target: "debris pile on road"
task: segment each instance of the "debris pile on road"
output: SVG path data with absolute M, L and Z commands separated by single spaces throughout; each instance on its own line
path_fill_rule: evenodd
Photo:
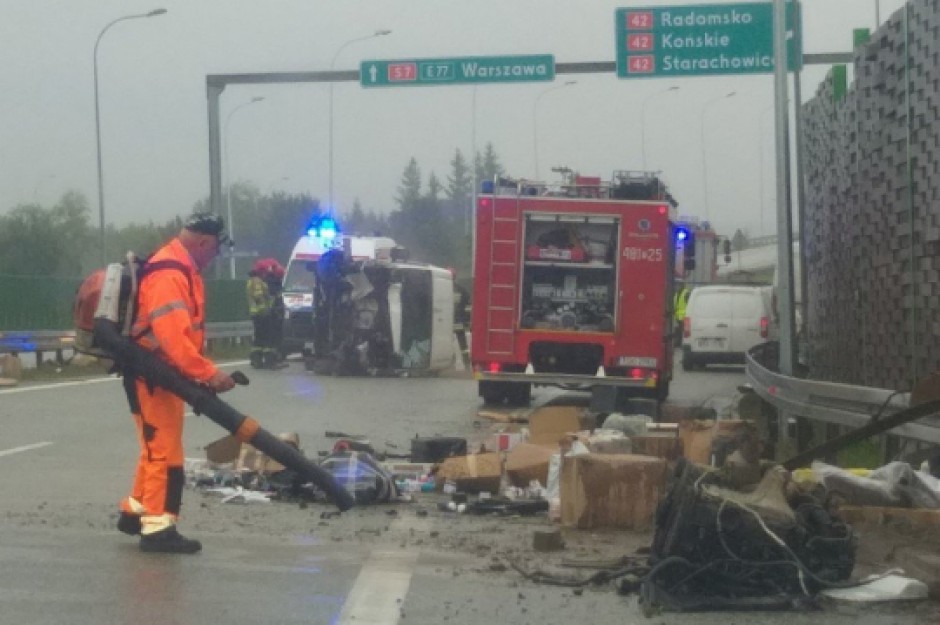
M 607 586 L 624 594 L 639 593 L 644 610 L 787 609 L 812 605 L 822 590 L 857 586 L 847 582 L 854 568 L 859 536 L 838 514 L 838 504 L 846 502 L 844 484 L 873 478 L 847 478 L 844 470 L 814 464 L 815 479 L 806 479 L 805 471 L 789 472 L 763 457 L 764 448 L 751 421 L 732 419 L 687 419 L 679 423 L 657 423 L 642 415 L 598 415 L 581 406 L 550 405 L 527 412 L 480 414 L 491 423 L 478 432 L 477 440 L 454 437 L 413 437 L 409 454 L 379 453 L 366 437 L 329 431 L 326 438 L 337 439 L 331 451 L 320 452 L 320 465 L 361 505 L 413 502 L 416 516 L 486 516 L 498 523 L 507 518 L 535 517 L 528 559 L 517 551 L 505 556 L 505 565 L 532 581 L 576 588 Z M 207 458 L 220 462 L 188 466 L 191 482 L 229 503 L 293 502 L 302 504 L 326 502 L 325 496 L 295 473 L 241 443 L 221 439 L 207 446 Z M 552 570 L 549 560 L 564 556 L 578 530 L 652 532 L 651 546 L 588 575 Z M 926 504 L 936 493 L 899 468 L 890 466 L 878 471 L 895 478 L 880 484 L 880 492 L 901 493 L 902 501 Z M 847 597 L 885 596 L 876 585 Z M 911 594 L 911 584 L 896 582 L 902 595 Z M 297 436 L 281 436 L 299 450 Z
M 650 558 L 652 569 L 644 578 L 640 588 L 641 602 L 646 610 L 758 609 L 787 609 L 795 607 L 815 596 L 821 589 L 841 586 L 850 576 L 854 567 L 858 539 L 851 527 L 830 514 L 823 502 L 806 491 L 792 486 L 785 471 L 778 467 L 766 469 L 758 483 L 741 489 L 730 486 L 729 471 L 711 470 L 681 459 L 674 470 L 669 490 L 657 514 L 656 527 Z

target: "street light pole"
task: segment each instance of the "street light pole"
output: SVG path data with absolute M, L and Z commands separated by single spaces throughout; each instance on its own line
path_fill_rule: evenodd
M 709 220 L 708 191 L 708 182 L 706 151 L 705 138 L 705 126 L 706 114 L 710 105 L 721 101 L 721 100 L 735 96 L 737 92 L 733 91 L 714 99 L 706 103 L 703 108 L 701 116 L 701 146 L 703 170 L 703 200 L 705 212 L 705 220 Z
M 646 126 L 646 109 L 647 105 L 651 100 L 660 95 L 679 90 L 679 86 L 671 86 L 664 90 L 654 93 L 646 98 L 643 103 L 641 115 L 641 150 L 643 162 L 643 170 L 646 171 L 648 170 L 646 154 L 646 134 L 645 130 Z
M 133 19 L 154 17 L 167 13 L 167 9 L 159 8 L 143 14 L 136 14 L 120 17 L 109 22 L 100 32 L 95 42 L 93 58 L 94 76 L 94 90 L 96 137 L 98 197 L 99 203 L 99 245 L 102 264 L 106 264 L 108 257 L 106 249 L 105 230 L 105 206 L 103 188 L 103 175 L 101 141 L 100 122 L 99 88 L 98 53 L 99 45 L 104 35 L 111 27 L 120 22 Z
M 333 214 L 334 192 L 333 158 L 334 150 L 334 140 L 333 105 L 334 81 L 330 79 L 329 86 L 329 146 L 328 199 L 327 214 Z M 339 55 L 345 48 L 354 43 L 363 41 L 390 34 L 393 31 L 386 29 L 376 30 L 373 34 L 367 36 L 355 38 L 347 41 L 338 48 L 331 61 L 330 68 L 330 72 L 334 71 L 335 64 Z
M 475 163 L 476 155 L 476 127 L 477 85 L 473 85 L 472 90 L 471 138 L 471 153 L 469 163 L 471 169 L 472 189 L 470 201 L 471 205 L 467 213 L 465 234 L 471 234 L 475 226 L 475 221 L 478 183 Z M 473 241 L 474 246 L 476 241 Z
M 264 100 L 264 96 L 258 96 L 236 107 L 228 114 L 224 127 L 224 175 L 227 186 L 227 209 L 228 233 L 231 240 L 229 251 L 230 278 L 235 280 L 235 238 L 234 223 L 232 209 L 232 183 L 229 173 L 229 154 L 228 150 L 229 142 L 229 138 L 228 129 L 231 118 L 236 112 L 245 107 Z
M 535 171 L 535 179 L 540 180 L 539 168 L 538 147 L 538 138 L 537 115 L 538 105 L 541 99 L 547 94 L 576 84 L 578 81 L 571 80 L 559 85 L 554 86 L 541 92 L 536 99 L 533 106 L 533 147 Z

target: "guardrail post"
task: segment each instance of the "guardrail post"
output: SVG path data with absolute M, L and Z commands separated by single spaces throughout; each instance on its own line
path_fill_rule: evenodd
M 776 446 L 776 456 L 777 460 L 782 461 L 796 454 L 796 450 L 794 442 L 795 437 L 791 436 L 790 427 L 790 421 L 793 416 L 790 412 L 777 408 L 778 415 L 777 422 L 778 428 Z

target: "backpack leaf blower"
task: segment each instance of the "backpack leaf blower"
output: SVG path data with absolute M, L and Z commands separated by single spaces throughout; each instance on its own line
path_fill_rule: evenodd
M 299 450 L 287 444 L 260 426 L 256 420 L 238 411 L 220 399 L 211 390 L 186 378 L 171 365 L 135 343 L 121 330 L 126 313 L 121 306 L 136 300 L 136 293 L 125 294 L 129 281 L 135 288 L 137 283 L 133 263 L 128 264 L 132 275 L 130 281 L 123 265 L 114 263 L 109 265 L 102 280 L 100 274 L 89 277 L 88 281 L 95 280 L 98 286 L 93 293 L 86 292 L 86 297 L 97 298 L 93 323 L 93 337 L 95 347 L 114 360 L 116 367 L 126 375 L 138 378 L 173 393 L 192 406 L 196 413 L 203 414 L 232 434 L 241 442 L 249 444 L 308 480 L 324 491 L 334 504 L 343 512 L 354 506 L 353 496 L 336 481 L 331 474 L 305 457 Z M 76 312 L 82 303 L 76 302 Z M 88 310 L 87 303 L 82 309 Z

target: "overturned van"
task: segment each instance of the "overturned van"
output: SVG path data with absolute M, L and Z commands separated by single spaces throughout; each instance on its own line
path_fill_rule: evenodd
M 349 375 L 432 372 L 454 366 L 453 306 L 453 277 L 450 271 L 430 265 L 392 261 L 351 259 L 338 249 L 323 254 L 317 264 L 314 297 L 314 349 L 305 358 L 306 368 L 322 373 Z
M 454 366 L 453 275 L 449 270 L 431 265 L 408 262 L 402 249 L 390 238 L 343 236 L 340 245 L 329 245 L 311 236 L 297 245 L 284 278 L 284 298 L 290 337 L 302 350 L 306 368 L 320 373 L 350 375 L 372 375 L 407 372 L 416 373 L 434 372 Z

